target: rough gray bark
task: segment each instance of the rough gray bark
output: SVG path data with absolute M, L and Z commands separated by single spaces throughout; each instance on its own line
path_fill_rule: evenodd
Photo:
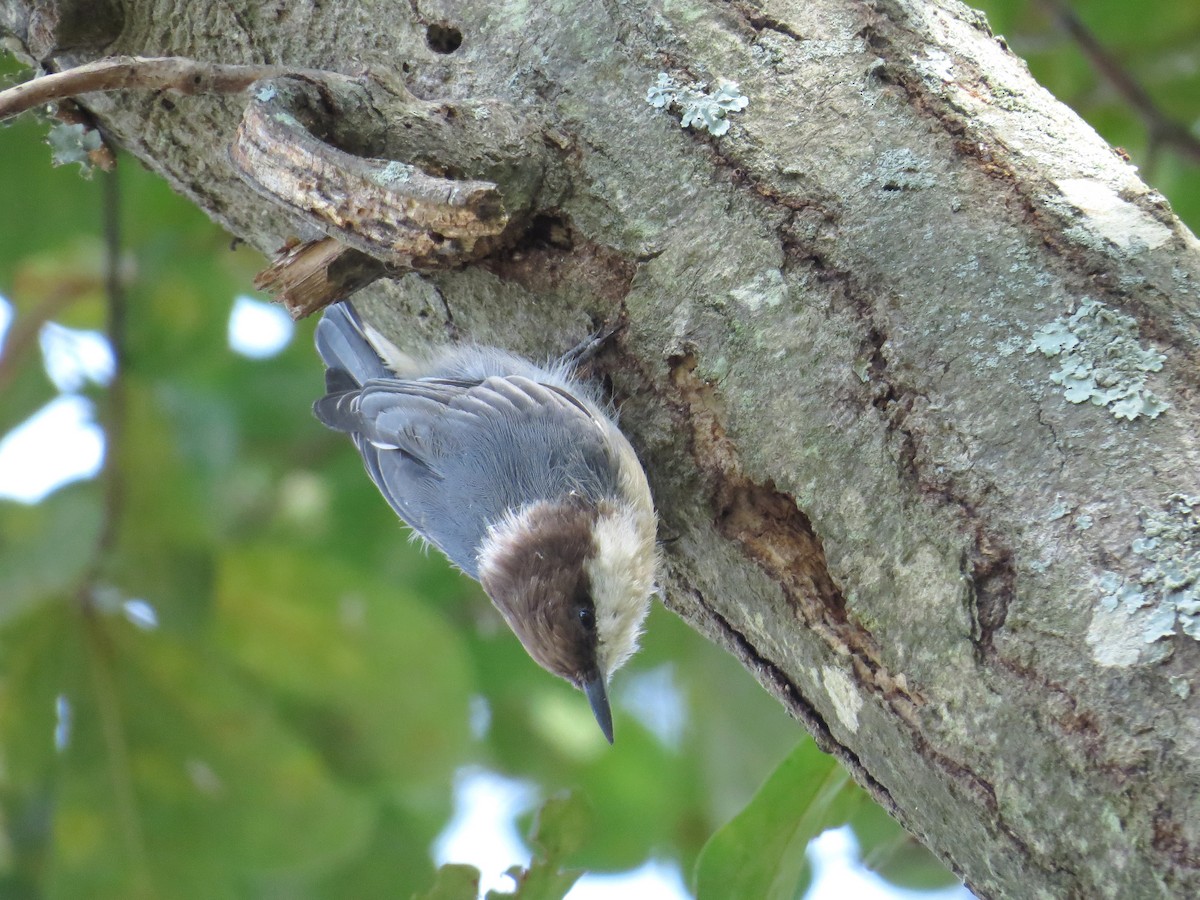
M 1200 895 L 1200 713 L 1196 710 L 1198 521 L 1185 498 L 1200 495 L 1197 445 L 1200 246 L 1128 164 L 1040 88 L 979 15 L 951 0 L 794 0 L 635 4 L 614 0 L 191 4 L 129 0 L 100 23 L 77 2 L 3 0 L 0 23 L 54 69 L 112 54 L 165 55 L 384 74 L 429 102 L 493 102 L 536 119 L 551 161 L 532 206 L 533 229 L 510 250 L 454 270 L 376 283 L 359 295 L 407 343 L 444 339 L 448 330 L 537 355 L 567 347 L 601 320 L 628 317 L 618 348 L 605 357 L 628 431 L 648 468 L 669 543 L 666 604 L 739 656 L 831 753 L 983 897 L 1136 897 Z M 127 93 L 83 97 L 109 138 L 133 152 L 234 233 L 270 254 L 300 229 L 292 213 L 257 197 L 234 173 L 226 153 L 248 98 Z M 721 138 L 680 128 L 677 116 L 644 101 L 660 71 L 683 83 L 735 80 L 751 102 Z M 411 151 L 383 135 L 374 155 L 433 166 L 437 145 Z M 462 33 L 461 47 L 445 52 L 447 28 Z

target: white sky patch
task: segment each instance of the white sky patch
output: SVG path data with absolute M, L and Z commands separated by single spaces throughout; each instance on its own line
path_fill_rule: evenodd
M 54 741 L 55 749 L 61 753 L 66 749 L 70 741 L 71 729 L 71 706 L 68 697 L 64 694 L 58 694 L 55 700 L 55 713 L 56 719 L 54 731 Z
M 0 499 L 10 499 L 29 504 L 37 503 L 54 490 L 70 482 L 94 477 L 102 466 L 105 447 L 104 431 L 94 422 L 94 405 L 86 398 L 67 393 L 52 401 L 0 439 Z
M 0 438 L 0 498 L 31 504 L 39 502 L 58 488 L 73 481 L 94 477 L 102 466 L 105 447 L 105 433 L 94 420 L 94 407 L 90 400 L 73 393 L 89 382 L 106 385 L 113 376 L 115 366 L 111 348 L 102 333 L 64 328 L 56 323 L 46 323 L 39 335 L 45 369 L 49 377 L 64 394 L 50 402 Z M 15 314 L 8 300 L 0 295 L 0 352 Z
M 586 874 L 566 893 L 566 900 L 611 900 L 616 897 L 625 900 L 687 900 L 691 897 L 680 869 L 676 864 L 650 860 L 638 868 L 625 873 L 610 875 Z
M 265 359 L 276 355 L 286 348 L 294 333 L 294 323 L 282 306 L 257 300 L 248 296 L 242 295 L 235 298 L 228 325 L 228 343 L 234 352 L 252 359 Z
M 516 829 L 516 818 L 536 802 L 535 787 L 482 769 L 462 770 L 456 780 L 454 817 L 432 847 L 436 865 L 452 862 L 471 864 L 481 870 L 480 896 L 492 889 L 510 893 L 514 886 L 504 871 L 513 865 L 527 865 L 532 855 Z M 829 831 L 813 842 L 808 851 L 815 878 L 804 900 L 965 900 L 972 896 L 960 885 L 937 891 L 910 891 L 897 888 L 862 866 L 857 842 L 852 831 L 847 827 Z M 689 900 L 685 877 L 674 863 L 651 860 L 636 869 L 620 874 L 587 874 L 567 893 L 567 900 Z
M 0 351 L 3 351 L 3 343 L 10 325 L 14 316 L 12 307 L 8 300 L 2 295 L 0 295 Z
M 527 865 L 533 855 L 516 830 L 516 818 L 536 803 L 536 790 L 532 785 L 483 770 L 460 771 L 455 784 L 455 813 L 450 823 L 434 843 L 433 856 L 437 865 L 453 862 L 473 865 L 481 871 L 480 896 L 492 889 L 510 893 L 515 886 L 504 872 L 513 865 Z M 636 870 L 614 875 L 585 875 L 567 895 L 568 900 L 606 900 L 615 896 L 627 900 L 689 900 L 690 896 L 678 867 L 651 860 Z
M 54 322 L 48 322 L 41 329 L 39 339 L 46 373 L 61 392 L 75 392 L 80 390 L 89 382 L 102 386 L 110 383 L 115 371 L 115 361 L 111 346 L 105 336 L 100 332 L 71 329 Z
M 481 871 L 480 892 L 482 896 L 489 890 L 512 891 L 512 879 L 503 873 L 514 864 L 526 865 L 532 856 L 517 831 L 515 818 L 530 807 L 536 799 L 535 789 L 527 783 L 504 777 L 491 772 L 476 769 L 460 771 L 455 784 L 455 812 L 449 824 L 436 840 L 432 852 L 435 863 L 439 866 L 449 862 L 464 863 L 477 867 Z
M 121 607 L 123 615 L 130 623 L 143 630 L 155 630 L 158 626 L 157 613 L 152 605 L 144 600 L 135 598 L 124 601 Z
M 619 682 L 616 699 L 619 706 L 629 712 L 645 727 L 668 747 L 674 749 L 679 747 L 686 719 L 685 699 L 675 681 L 673 665 L 666 664 L 647 671 L 631 673 Z
M 813 882 L 804 900 L 900 900 L 971 900 L 972 896 L 966 888 L 960 885 L 934 891 L 914 891 L 897 888 L 861 865 L 858 843 L 853 831 L 846 826 L 825 832 L 810 844 L 807 853 L 814 872 Z
M 469 728 L 473 738 L 480 740 L 486 737 L 491 725 L 492 717 L 491 707 L 486 698 L 480 695 L 472 695 L 469 699 L 468 711 L 469 715 Z

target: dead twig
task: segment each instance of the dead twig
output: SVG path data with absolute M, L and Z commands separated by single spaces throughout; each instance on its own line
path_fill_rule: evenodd
M 88 93 L 133 89 L 144 90 L 169 90 L 188 95 L 208 93 L 237 93 L 261 79 L 298 75 L 319 79 L 327 77 L 329 73 L 317 70 L 271 65 L 235 65 L 202 62 L 182 57 L 139 57 L 123 56 L 104 59 L 33 79 L 0 92 L 0 121 L 40 105 Z

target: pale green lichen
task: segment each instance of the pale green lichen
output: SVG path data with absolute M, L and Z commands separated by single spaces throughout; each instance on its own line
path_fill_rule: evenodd
M 1174 693 L 1181 699 L 1186 700 L 1190 697 L 1192 689 L 1191 680 L 1186 676 L 1177 675 L 1170 676 L 1168 680 Z
M 1073 507 L 1062 499 L 1061 495 L 1056 495 L 1055 502 L 1046 515 L 1046 521 L 1050 522 L 1059 520 L 1069 515 Z
M 1116 418 L 1131 420 L 1141 416 L 1156 418 L 1170 406 L 1146 387 L 1147 374 L 1161 370 L 1166 356 L 1155 349 L 1142 347 L 1138 341 L 1136 320 L 1091 298 L 1085 298 L 1074 312 L 1049 323 L 1036 332 L 1026 349 L 1027 353 L 1039 352 L 1048 357 L 1060 357 L 1060 368 L 1050 375 L 1051 381 L 1063 387 L 1065 398 L 1072 403 L 1090 402 L 1107 408 Z
M 729 114 L 745 109 L 749 102 L 749 98 L 742 94 L 735 82 L 720 79 L 712 93 L 706 92 L 707 84 L 682 85 L 666 73 L 660 73 L 656 82 L 646 92 L 646 102 L 657 109 L 677 108 L 681 116 L 681 127 L 692 127 L 707 131 L 716 136 L 724 135 L 730 128 Z
M 1142 567 L 1134 580 L 1128 580 L 1113 572 L 1105 572 L 1098 581 L 1103 595 L 1098 606 L 1104 611 L 1121 611 L 1129 617 L 1135 617 L 1144 642 L 1149 644 L 1174 634 L 1177 627 L 1194 639 L 1200 640 L 1200 497 L 1175 494 L 1170 497 L 1164 509 L 1147 511 L 1142 518 L 1142 535 L 1131 542 L 1131 550 L 1144 561 Z
M 396 161 L 390 161 L 375 175 L 375 179 L 380 185 L 391 186 L 407 182 L 411 180 L 416 171 L 415 167 Z
M 58 124 L 51 128 L 47 136 L 47 141 L 52 151 L 52 165 L 59 166 L 74 163 L 80 164 L 83 176 L 90 177 L 92 166 L 91 153 L 101 148 L 102 142 L 100 131 L 78 124 Z

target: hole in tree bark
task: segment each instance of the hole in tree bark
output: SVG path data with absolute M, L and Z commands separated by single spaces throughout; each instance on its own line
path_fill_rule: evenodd
M 435 23 L 428 26 L 427 31 L 427 44 L 435 53 L 448 54 L 455 52 L 462 44 L 462 34 L 458 29 L 451 25 L 439 23 Z

